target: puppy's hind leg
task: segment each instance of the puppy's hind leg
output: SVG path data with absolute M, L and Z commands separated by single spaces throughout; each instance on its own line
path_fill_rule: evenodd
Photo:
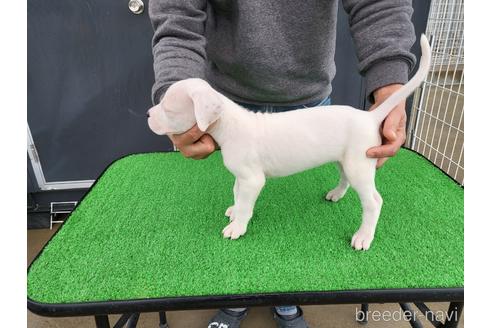
M 325 198 L 329 201 L 336 202 L 342 198 L 344 198 L 343 197 L 347 191 L 350 185 L 345 173 L 343 167 L 341 163 L 336 163 L 337 165 L 340 176 L 339 183 L 337 187 L 332 190 L 328 192 Z
M 253 210 L 258 196 L 265 183 L 265 176 L 262 174 L 256 174 L 245 178 L 237 178 L 237 188 L 236 199 L 231 216 L 231 221 L 229 225 L 224 228 L 222 232 L 224 237 L 227 238 L 236 239 L 245 234 L 247 229 L 247 225 L 253 214 Z
M 362 223 L 358 230 L 353 236 L 351 242 L 352 247 L 357 250 L 368 250 L 373 240 L 382 205 L 382 199 L 375 187 L 375 160 L 370 160 L 365 158 L 344 162 L 344 168 L 346 175 L 352 186 L 358 194 L 361 201 L 363 212 Z

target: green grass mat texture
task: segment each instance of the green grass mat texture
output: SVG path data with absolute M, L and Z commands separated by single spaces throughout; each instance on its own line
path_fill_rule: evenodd
M 384 201 L 375 239 L 369 251 L 355 251 L 350 246 L 351 235 L 358 229 L 361 219 L 361 206 L 357 195 L 352 188 L 343 199 L 334 204 L 323 199 L 327 191 L 336 186 L 338 175 L 335 165 L 329 164 L 288 177 L 269 179 L 256 204 L 256 209 L 245 236 L 237 240 L 224 239 L 220 232 L 229 223 L 223 212 L 232 204 L 233 176 L 224 168 L 220 151 L 205 160 L 197 161 L 183 158 L 180 153 L 154 153 L 130 155 L 113 163 L 107 170 L 32 265 L 28 274 L 28 297 L 35 301 L 46 303 L 65 303 L 191 296 L 372 289 L 462 287 L 464 279 L 464 258 L 463 189 L 424 158 L 408 150 L 403 150 L 377 171 L 377 186 Z

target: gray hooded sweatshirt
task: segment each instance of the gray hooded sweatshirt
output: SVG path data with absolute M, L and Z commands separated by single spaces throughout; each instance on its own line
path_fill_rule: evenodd
M 254 104 L 285 105 L 298 105 L 318 101 L 330 95 L 332 82 L 336 70 L 334 61 L 338 4 L 336 0 L 149 0 L 149 14 L 155 32 L 152 43 L 154 59 L 155 82 L 152 92 L 153 103 L 158 103 L 169 86 L 176 81 L 188 78 L 201 78 L 206 80 L 218 91 L 235 101 Z M 411 0 L 341 0 L 342 4 L 349 17 L 349 23 L 359 62 L 359 71 L 366 78 L 367 94 L 370 100 L 373 91 L 388 84 L 407 82 L 409 72 L 415 64 L 415 57 L 408 51 L 415 41 L 414 27 L 411 22 L 412 9 Z

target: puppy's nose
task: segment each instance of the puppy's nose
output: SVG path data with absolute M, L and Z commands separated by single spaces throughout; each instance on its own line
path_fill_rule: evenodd
M 149 109 L 146 113 L 147 118 L 151 117 L 150 116 L 149 111 L 150 111 Z

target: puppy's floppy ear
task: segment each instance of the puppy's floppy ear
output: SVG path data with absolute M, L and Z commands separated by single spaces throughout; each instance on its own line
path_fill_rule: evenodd
M 216 91 L 211 88 L 201 89 L 195 91 L 190 95 L 193 101 L 194 107 L 195 116 L 197 123 L 198 128 L 203 132 L 205 132 L 211 124 L 218 120 L 223 110 L 224 106 L 223 102 L 219 95 Z

